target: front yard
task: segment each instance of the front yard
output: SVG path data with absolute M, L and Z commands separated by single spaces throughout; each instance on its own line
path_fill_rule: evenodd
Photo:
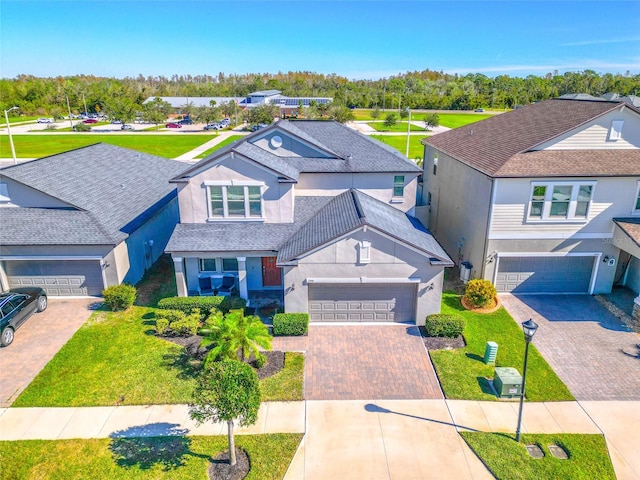
M 505 309 L 501 308 L 494 313 L 486 314 L 475 313 L 465 310 L 460 303 L 460 295 L 446 292 L 443 294 L 442 313 L 462 315 L 466 320 L 466 327 L 463 334 L 467 344 L 464 348 L 448 350 L 431 350 L 430 354 L 443 390 L 447 399 L 486 400 L 498 400 L 488 384 L 493 380 L 494 367 L 484 363 L 483 358 L 487 341 L 495 341 L 498 345 L 496 366 L 507 366 L 516 368 L 522 374 L 525 344 L 522 330 Z M 551 368 L 535 347 L 535 338 L 530 347 L 526 391 L 526 398 L 530 401 L 565 401 L 574 399 L 568 389 Z

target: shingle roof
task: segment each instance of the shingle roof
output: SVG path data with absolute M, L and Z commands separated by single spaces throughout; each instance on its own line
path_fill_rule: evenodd
M 412 246 L 437 259 L 448 264 L 452 264 L 451 260 L 435 239 L 424 227 L 421 223 L 395 208 L 357 190 L 351 189 L 337 196 L 318 212 L 289 239 L 279 250 L 278 259 L 279 263 L 290 261 L 347 233 L 367 225 Z
M 617 150 L 546 150 L 527 152 L 515 155 L 494 173 L 493 177 L 523 177 L 556 176 L 567 177 L 578 176 L 582 177 L 589 176 L 595 177 L 608 176 L 640 176 L 640 149 L 629 150 L 624 148 Z
M 85 215 L 72 214 L 73 210 L 63 213 L 51 210 L 51 218 L 56 218 L 61 222 L 58 227 L 41 233 L 41 238 L 30 240 L 39 244 L 76 244 L 76 235 L 60 236 L 59 231 L 72 231 L 75 227 L 86 232 L 82 244 L 116 244 L 128 236 L 122 229 L 152 207 L 165 205 L 175 194 L 175 187 L 167 181 L 185 168 L 186 164 L 107 144 L 94 145 L 1 169 L 0 175 L 29 186 L 61 200 Z M 3 227 L 0 231 L 0 243 L 16 244 L 14 238 L 29 238 L 34 227 L 25 222 L 21 225 L 16 221 L 10 230 Z M 14 210 L 6 215 L 7 220 L 18 210 L 38 217 L 44 222 L 45 213 L 40 209 L 29 210 L 18 207 L 2 209 L 3 223 L 6 211 Z M 94 228 L 87 226 L 90 218 L 95 224 Z
M 614 218 L 613 220 L 636 244 L 636 245 L 640 247 L 640 218 L 635 218 Z
M 490 176 L 494 176 L 514 156 L 532 149 L 537 146 L 623 105 L 625 103 L 601 100 L 593 101 L 562 99 L 552 99 L 533 104 L 462 127 L 435 135 L 422 141 L 427 144 Z

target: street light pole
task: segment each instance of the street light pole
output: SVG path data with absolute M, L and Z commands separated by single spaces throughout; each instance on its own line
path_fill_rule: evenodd
M 9 111 L 18 110 L 18 109 L 17 105 L 7 110 L 4 110 L 4 112 L 7 128 L 12 155 L 13 160 L 15 165 L 16 163 L 17 165 L 17 160 L 12 135 L 8 118 L 8 113 Z
M 68 95 L 65 94 L 67 106 L 68 108 L 68 116 L 70 124 L 71 129 L 73 130 L 73 123 L 71 117 L 70 105 L 69 102 Z
M 516 432 L 516 441 L 520 443 L 523 405 L 525 395 L 526 383 L 527 366 L 529 345 L 538 327 L 538 325 L 530 319 L 522 323 L 525 340 L 525 350 L 523 371 L 522 386 L 520 397 L 518 420 Z
M 411 111 L 408 107 L 407 109 L 408 113 L 408 121 L 407 134 L 406 147 L 406 151 L 405 155 L 408 159 L 409 151 L 410 135 L 411 115 Z

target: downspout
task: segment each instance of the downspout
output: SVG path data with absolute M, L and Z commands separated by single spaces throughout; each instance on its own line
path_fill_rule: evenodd
M 487 217 L 486 230 L 484 237 L 484 243 L 482 263 L 482 270 L 479 278 L 485 278 L 486 261 L 488 253 L 487 249 L 488 245 L 488 237 L 491 230 L 492 222 L 493 209 L 495 197 L 496 179 L 491 177 L 489 177 L 491 180 L 491 190 L 490 199 L 489 212 Z M 497 268 L 497 262 L 494 268 L 498 269 Z

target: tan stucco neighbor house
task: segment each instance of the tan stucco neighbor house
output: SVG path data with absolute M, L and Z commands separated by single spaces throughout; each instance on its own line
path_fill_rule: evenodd
M 431 234 L 413 217 L 418 177 L 423 171 L 394 149 L 352 130 L 337 122 L 281 120 L 218 151 L 171 180 L 178 188 L 180 219 L 166 248 L 173 258 L 179 295 L 199 295 L 201 280 L 209 276 L 216 285 L 226 274 L 234 277 L 239 294 L 250 301 L 267 291 L 280 298 L 286 312 L 309 312 L 311 321 L 356 322 L 381 321 L 424 323 L 426 315 L 439 312 L 444 268 L 454 264 Z
M 419 216 L 456 262 L 471 266 L 471 277 L 491 280 L 499 292 L 530 293 L 608 293 L 614 285 L 623 285 L 638 293 L 640 289 L 640 110 L 628 103 L 594 98 L 587 100 L 560 98 L 540 102 L 423 140 L 425 147 L 424 178 Z

